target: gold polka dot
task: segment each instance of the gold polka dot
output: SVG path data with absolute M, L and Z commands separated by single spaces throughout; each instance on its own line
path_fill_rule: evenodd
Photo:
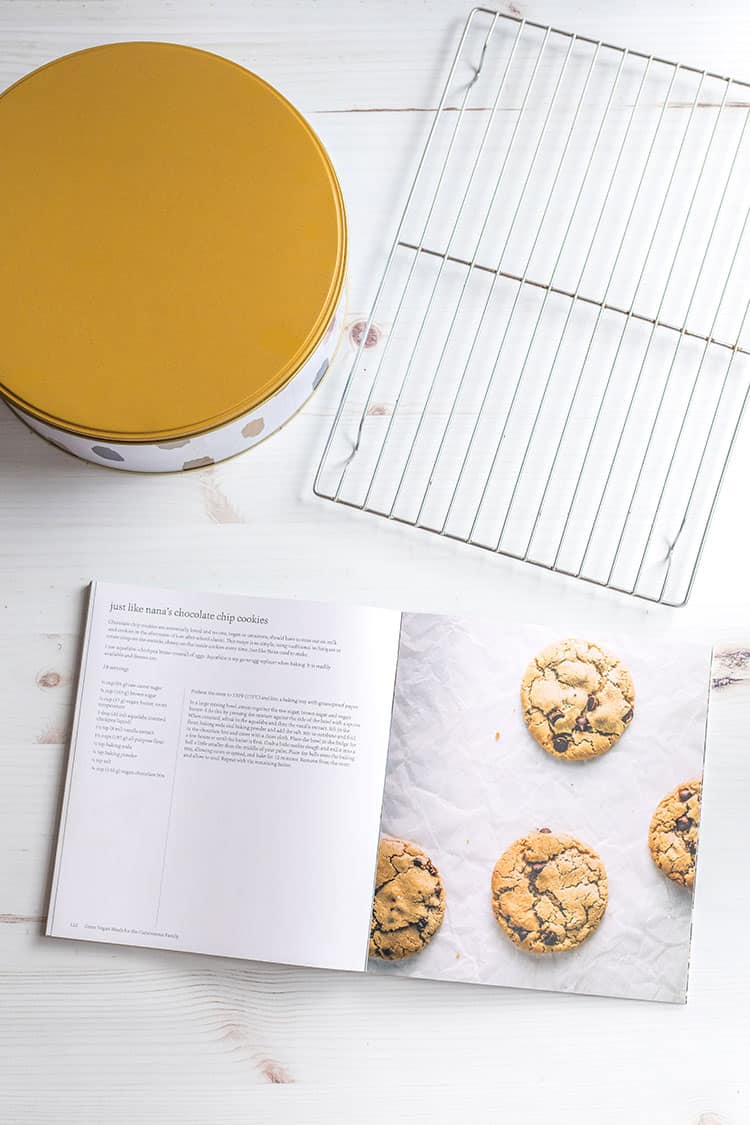
M 264 430 L 264 418 L 258 418 L 249 422 L 243 427 L 242 432 L 243 436 L 248 437 L 254 437 L 258 435 Z
M 214 464 L 214 459 L 207 456 L 196 458 L 196 459 L 185 461 L 182 467 L 185 470 L 206 466 Z

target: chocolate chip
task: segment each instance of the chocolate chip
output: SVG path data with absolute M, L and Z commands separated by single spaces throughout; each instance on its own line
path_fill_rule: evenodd
M 556 735 L 553 739 L 553 747 L 556 752 L 563 753 L 567 750 L 569 743 L 569 737 L 566 735 Z
M 531 871 L 535 877 L 542 872 L 547 863 L 543 862 L 534 862 L 530 864 Z
M 538 829 L 539 832 L 545 834 L 551 834 L 551 829 L 547 828 L 548 827 L 545 827 Z
M 427 923 L 427 918 L 420 918 L 416 920 L 415 925 L 419 932 L 423 931 Z
M 553 725 L 563 719 L 564 715 L 562 711 L 558 708 L 554 708 L 553 710 L 549 712 L 547 716 L 549 722 Z
M 552 932 L 548 932 L 543 935 L 543 940 L 545 945 L 549 946 L 553 946 L 557 943 L 558 939 L 556 935 Z
M 586 706 L 588 711 L 595 709 L 599 705 L 599 701 L 595 695 L 589 695 Z
M 524 941 L 528 935 L 529 931 L 521 927 L 513 927 L 514 932 L 516 933 L 521 941 Z
M 688 801 L 692 795 L 689 789 L 680 789 L 678 795 L 680 801 L 684 803 Z
M 592 730 L 591 726 L 585 716 L 578 716 L 576 720 L 576 729 L 584 731 L 590 731 Z
M 681 816 L 676 820 L 675 825 L 676 828 L 681 831 L 686 831 L 690 828 L 692 824 L 692 820 L 685 816 Z
M 633 711 L 634 710 L 630 709 L 623 715 L 622 719 L 623 723 L 627 724 L 631 722 L 633 717 Z

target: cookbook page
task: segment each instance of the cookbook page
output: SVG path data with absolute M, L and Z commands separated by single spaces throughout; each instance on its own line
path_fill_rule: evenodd
M 405 613 L 403 620 L 382 826 L 385 841 L 379 866 L 369 969 L 386 974 L 676 1002 L 686 999 L 698 845 L 711 655 L 710 646 L 680 641 L 643 641 L 611 629 L 559 634 L 543 627 Z
M 176 949 L 304 965 L 360 970 L 365 967 L 372 891 L 401 615 L 395 612 L 288 601 L 179 592 L 92 583 L 47 932 L 50 936 Z M 346 863 L 341 862 L 341 840 L 346 841 Z

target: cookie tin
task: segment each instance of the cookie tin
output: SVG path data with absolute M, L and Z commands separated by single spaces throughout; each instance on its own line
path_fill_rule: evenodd
M 243 67 L 209 52 L 167 43 L 131 42 L 97 47 L 67 55 L 33 72 L 0 95 L 0 245 L 0 395 L 28 425 L 52 442 L 88 461 L 135 472 L 181 471 L 225 459 L 264 440 L 299 410 L 325 374 L 340 332 L 347 245 L 345 210 L 338 180 L 322 144 L 301 114 L 269 84 Z

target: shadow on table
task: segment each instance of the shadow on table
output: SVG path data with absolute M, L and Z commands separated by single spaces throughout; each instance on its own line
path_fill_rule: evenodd
M 52 911 L 51 895 L 52 895 L 58 839 L 64 815 L 64 803 L 65 785 L 72 748 L 73 718 L 73 708 L 71 707 L 69 719 L 66 725 L 63 743 L 65 749 L 60 765 L 60 773 L 58 783 L 58 792 L 52 826 L 51 841 L 47 861 L 47 869 L 44 887 L 43 905 Z M 90 590 L 86 589 L 81 599 L 79 638 L 74 665 L 77 670 L 73 687 L 73 699 L 77 698 L 79 682 L 81 671 L 85 621 L 89 602 Z M 48 914 L 43 912 L 36 935 L 42 938 L 46 937 Z

